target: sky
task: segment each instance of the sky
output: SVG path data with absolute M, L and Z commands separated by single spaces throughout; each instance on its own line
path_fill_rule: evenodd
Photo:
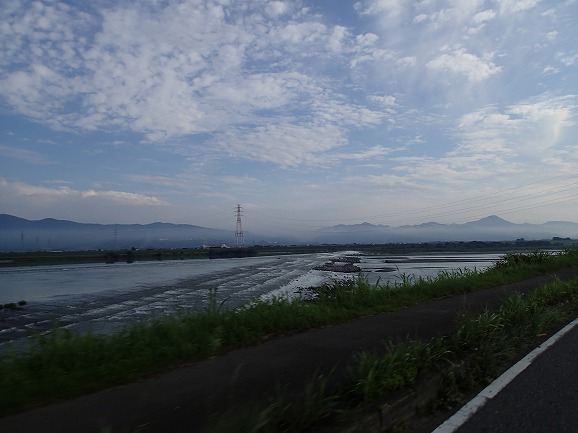
M 0 2 L 0 212 L 30 219 L 52 218 L 107 224 L 166 222 L 236 230 L 236 204 L 241 204 L 244 230 L 263 233 L 312 232 L 320 227 L 365 222 L 395 226 L 428 222 L 461 223 L 495 215 L 519 224 L 562 220 L 578 222 L 578 0 L 364 0 L 356 1 L 182 0 L 9 0 Z

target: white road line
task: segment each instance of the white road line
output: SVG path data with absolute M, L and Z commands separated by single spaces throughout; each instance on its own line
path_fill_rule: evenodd
M 531 352 L 495 380 L 464 406 L 431 433 L 453 433 L 481 408 L 490 399 L 497 395 L 502 389 L 531 364 L 536 357 L 551 346 L 578 324 L 578 317 Z

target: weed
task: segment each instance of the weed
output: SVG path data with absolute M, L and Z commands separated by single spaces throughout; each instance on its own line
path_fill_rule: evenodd
M 362 352 L 356 355 L 350 368 L 350 380 L 353 393 L 366 402 L 372 402 L 380 398 L 385 394 L 408 385 L 414 383 L 419 374 L 431 367 L 449 353 L 443 340 L 438 339 L 429 342 L 409 341 L 398 344 L 387 343 L 387 355 L 383 356 L 368 352 Z
M 207 304 L 205 308 L 205 312 L 210 315 L 218 314 L 222 312 L 224 305 L 230 298 L 228 297 L 220 301 L 218 301 L 217 293 L 219 289 L 215 288 L 208 289 Z

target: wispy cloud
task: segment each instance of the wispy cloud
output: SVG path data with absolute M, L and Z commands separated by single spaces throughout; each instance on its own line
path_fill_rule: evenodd
M 156 197 L 120 191 L 78 190 L 65 186 L 55 187 L 50 187 L 37 185 L 33 185 L 22 182 L 10 182 L 0 177 L 0 189 L 5 197 L 15 197 L 24 196 L 33 198 L 42 202 L 57 202 L 61 200 L 77 199 L 86 200 L 99 199 L 106 201 L 119 202 L 123 204 L 137 206 L 158 206 L 167 205 L 168 203 Z
M 33 151 L 0 144 L 0 155 L 7 158 L 12 158 L 27 162 L 32 164 L 39 165 L 44 165 L 53 163 L 48 158 L 40 153 Z
M 236 158 L 242 158 L 265 162 L 271 162 L 286 167 L 296 166 L 302 164 L 315 164 L 323 162 L 319 155 L 344 144 L 346 140 L 343 129 L 330 123 L 321 124 L 299 125 L 283 123 L 255 127 L 248 129 L 226 132 L 216 137 L 215 144 L 230 155 Z
M 466 76 L 470 82 L 475 82 L 483 80 L 501 71 L 501 67 L 495 65 L 492 61 L 493 53 L 485 54 L 483 58 L 477 56 L 460 47 L 455 48 L 447 49 L 447 51 L 426 63 L 426 67 L 441 73 L 448 73 Z
M 501 112 L 495 107 L 487 107 L 481 110 L 463 115 L 460 120 L 458 127 L 463 141 L 457 150 L 473 152 L 507 153 L 511 155 L 523 155 L 540 156 L 557 144 L 564 128 L 573 125 L 576 114 L 576 102 L 574 96 L 556 97 L 546 94 L 508 107 Z

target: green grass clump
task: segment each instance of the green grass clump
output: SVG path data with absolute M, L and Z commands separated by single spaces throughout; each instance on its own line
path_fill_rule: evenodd
M 355 355 L 350 372 L 352 384 L 351 389 L 352 393 L 366 402 L 374 402 L 393 390 L 399 389 L 413 383 L 421 372 L 430 367 L 450 353 L 442 340 L 434 340 L 428 343 L 417 341 L 394 344 L 393 342 L 388 342 L 388 355 L 384 356 L 371 352 L 362 352 Z
M 558 253 L 507 256 L 486 271 L 462 270 L 443 272 L 434 278 L 418 278 L 404 277 L 398 284 L 384 285 L 372 285 L 361 275 L 353 280 L 339 281 L 314 289 L 312 299 L 300 299 L 293 301 L 281 298 L 266 301 L 258 300 L 234 311 L 225 309 L 226 303 L 218 302 L 215 290 L 210 291 L 204 312 L 182 311 L 172 315 L 157 317 L 145 322 L 134 324 L 112 335 L 79 334 L 65 329 L 56 329 L 50 333 L 33 337 L 28 351 L 0 354 L 0 415 L 35 405 L 73 396 L 130 381 L 189 362 L 202 359 L 240 347 L 255 344 L 272 337 L 337 323 L 375 313 L 394 310 L 429 300 L 480 289 L 571 266 L 578 264 L 578 247 Z M 394 375 L 393 383 L 402 386 L 412 380 L 425 366 L 410 371 L 409 363 L 404 357 L 435 360 L 442 349 L 427 347 L 417 348 L 412 356 L 404 349 L 396 362 L 386 361 L 392 365 L 402 365 L 402 371 Z M 361 371 L 383 370 L 383 366 L 371 367 L 371 359 L 368 354 Z M 371 385 L 359 382 L 358 389 L 366 389 L 364 398 L 372 398 Z M 540 302 L 558 303 L 559 299 L 548 294 Z M 377 384 L 378 394 L 389 388 L 391 384 Z

